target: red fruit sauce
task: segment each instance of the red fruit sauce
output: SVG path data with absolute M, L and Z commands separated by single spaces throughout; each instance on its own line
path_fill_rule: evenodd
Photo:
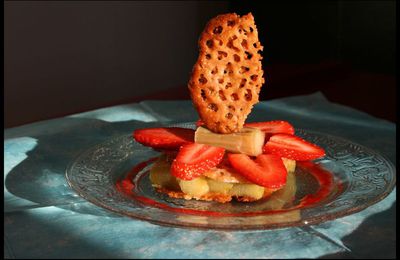
M 331 173 L 323 169 L 314 163 L 306 161 L 304 162 L 298 162 L 296 167 L 300 167 L 304 169 L 316 179 L 319 185 L 318 191 L 316 193 L 307 195 L 302 198 L 299 204 L 288 209 L 280 210 L 257 211 L 253 212 L 230 213 L 202 210 L 179 208 L 175 208 L 168 205 L 140 195 L 135 192 L 135 185 L 133 182 L 134 177 L 143 169 L 148 165 L 156 160 L 158 158 L 152 158 L 147 161 L 140 163 L 134 167 L 132 169 L 125 177 L 117 182 L 116 185 L 117 190 L 129 197 L 146 205 L 178 213 L 203 216 L 224 217 L 237 216 L 235 217 L 253 216 L 282 213 L 287 211 L 309 207 L 320 202 L 329 196 L 333 190 L 334 184 L 333 177 Z M 337 186 L 340 192 L 342 188 L 340 182 Z

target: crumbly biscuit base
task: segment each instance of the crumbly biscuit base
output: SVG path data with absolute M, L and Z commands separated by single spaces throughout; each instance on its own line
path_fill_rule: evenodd
M 219 193 L 209 192 L 199 197 L 186 194 L 181 191 L 176 191 L 167 189 L 163 187 L 155 187 L 156 191 L 162 193 L 167 194 L 169 197 L 174 198 L 178 198 L 187 200 L 196 199 L 194 200 L 211 201 L 215 201 L 221 203 L 225 203 L 229 202 L 233 199 L 234 199 L 240 202 L 249 202 L 258 201 L 255 198 L 247 196 L 233 196 L 226 194 Z M 261 199 L 257 199 L 260 200 L 269 197 L 276 190 L 271 190 L 265 189 L 264 195 Z
M 251 13 L 242 16 L 232 13 L 217 16 L 209 21 L 199 39 L 199 55 L 196 63 L 193 68 L 191 78 L 188 85 L 193 103 L 206 127 L 210 130 L 217 133 L 227 133 L 238 132 L 243 127 L 244 123 L 254 104 L 258 102 L 260 89 L 264 82 L 260 51 L 263 49 L 258 39 L 258 33 L 253 17 Z

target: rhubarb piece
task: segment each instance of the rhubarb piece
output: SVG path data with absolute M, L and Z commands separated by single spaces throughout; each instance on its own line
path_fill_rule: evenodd
M 221 134 L 215 133 L 203 127 L 199 127 L 195 133 L 195 142 L 205 144 L 222 147 L 231 152 L 241 153 L 246 154 L 252 156 L 256 156 L 262 153 L 262 148 L 264 144 L 265 136 L 264 132 L 258 129 L 254 128 L 244 128 L 240 131 L 236 133 L 226 134 Z

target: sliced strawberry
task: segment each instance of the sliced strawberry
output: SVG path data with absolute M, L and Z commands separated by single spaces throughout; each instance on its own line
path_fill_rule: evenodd
M 262 154 L 258 156 L 254 161 L 248 155 L 242 154 L 228 154 L 228 159 L 233 168 L 251 182 L 269 189 L 278 189 L 286 184 L 287 171 L 283 163 L 282 159 L 278 156 L 271 154 Z
M 295 132 L 294 128 L 289 122 L 280 120 L 276 120 L 274 121 L 258 122 L 252 123 L 248 123 L 244 124 L 244 126 L 257 128 L 268 134 L 275 134 L 282 133 L 289 134 L 293 135 Z
M 320 147 L 305 140 L 297 136 L 285 134 L 275 134 L 277 135 L 272 135 L 263 148 L 263 153 L 269 153 L 273 154 L 290 159 L 300 161 L 314 160 L 325 155 L 325 151 Z
M 185 180 L 191 180 L 201 175 L 205 172 L 219 164 L 222 160 L 224 155 L 225 149 L 223 148 L 211 146 L 203 144 L 193 143 L 183 145 L 180 149 L 178 154 L 171 166 L 171 174 L 176 177 Z
M 188 143 L 194 142 L 194 130 L 190 129 L 175 127 L 167 127 L 163 128 L 156 128 L 138 129 L 133 132 L 133 136 L 135 140 L 143 145 L 152 147 L 156 149 L 178 149 L 182 145 Z

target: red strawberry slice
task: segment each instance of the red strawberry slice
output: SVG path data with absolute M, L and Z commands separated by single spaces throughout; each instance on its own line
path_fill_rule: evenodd
M 185 180 L 191 180 L 198 177 L 207 171 L 219 164 L 222 160 L 224 155 L 225 149 L 223 148 L 211 146 L 203 144 L 193 143 L 183 145 L 180 149 L 178 154 L 171 166 L 171 174 L 176 177 Z
M 313 160 L 324 156 L 326 152 L 322 148 L 303 139 L 297 136 L 285 134 L 275 134 L 277 135 L 272 135 L 263 148 L 263 153 L 269 153 L 273 154 L 290 159 L 301 161 Z
M 268 134 L 275 134 L 282 133 L 289 134 L 293 135 L 295 132 L 294 128 L 289 122 L 280 120 L 274 120 L 276 121 L 257 122 L 244 124 L 244 126 L 257 128 Z
M 269 189 L 278 189 L 286 184 L 287 171 L 280 157 L 272 154 L 262 154 L 258 156 L 254 161 L 248 155 L 242 154 L 228 154 L 228 159 L 233 168 L 251 182 Z
M 157 149 L 178 149 L 182 145 L 188 143 L 194 142 L 194 130 L 190 129 L 175 127 L 167 127 L 163 128 L 156 128 L 138 129 L 133 132 L 133 136 L 135 140 L 143 145 L 151 147 Z

